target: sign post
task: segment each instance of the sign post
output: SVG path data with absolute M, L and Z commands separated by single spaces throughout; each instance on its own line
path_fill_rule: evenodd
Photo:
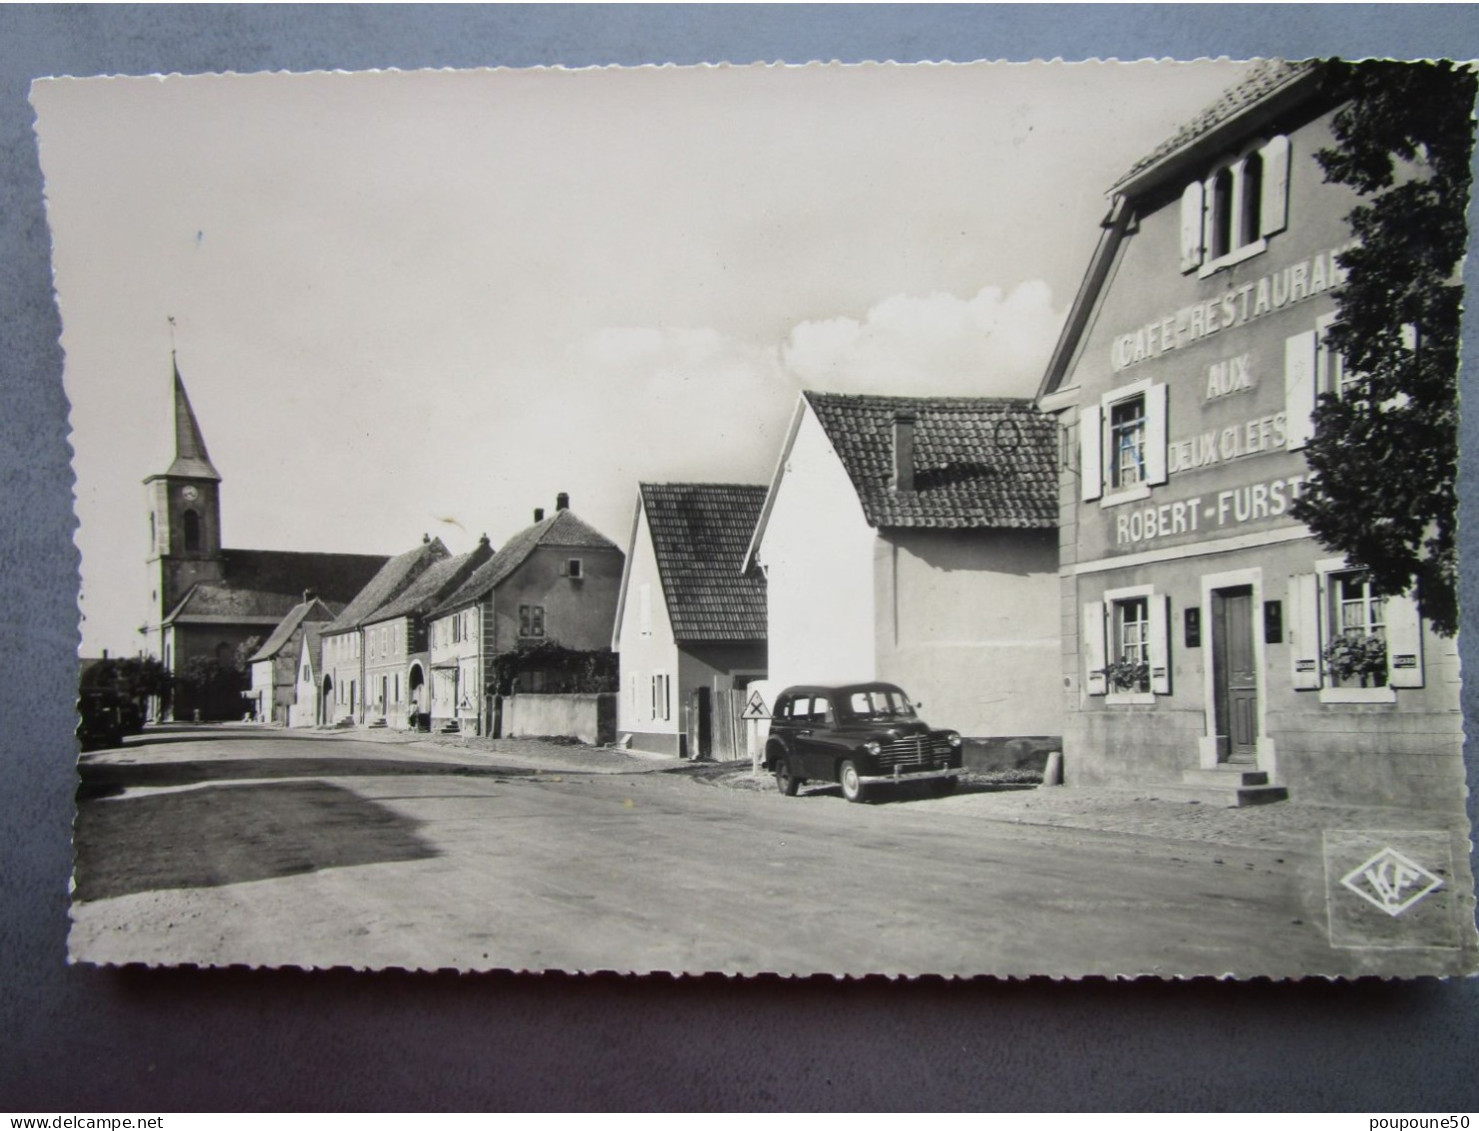
M 758 729 L 759 722 L 770 718 L 770 712 L 759 690 L 753 690 L 741 715 L 746 724 L 746 741 L 752 764 L 752 774 L 759 775 L 761 762 Z

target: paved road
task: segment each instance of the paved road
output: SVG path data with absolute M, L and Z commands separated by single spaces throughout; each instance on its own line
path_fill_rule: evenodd
M 621 764 L 626 773 L 560 772 L 561 750 L 528 745 L 504 753 L 244 729 L 171 733 L 84 759 L 76 837 L 78 858 L 70 951 L 80 961 L 420 968 L 891 974 L 1358 974 L 1374 956 L 1328 945 L 1323 863 L 1313 854 L 1011 823 L 993 811 L 992 793 L 856 806 L 827 791 L 798 797 L 721 788 L 653 763 Z M 1388 951 L 1374 957 L 1389 974 L 1401 971 L 1404 960 Z

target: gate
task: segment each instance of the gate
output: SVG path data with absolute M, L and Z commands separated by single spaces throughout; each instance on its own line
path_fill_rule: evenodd
M 687 745 L 690 757 L 722 762 L 748 758 L 746 726 L 742 716 L 747 700 L 747 692 L 743 690 L 715 690 L 701 686 L 690 693 L 686 717 Z

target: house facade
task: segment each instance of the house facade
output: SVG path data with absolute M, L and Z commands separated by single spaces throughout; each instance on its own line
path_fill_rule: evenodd
M 1325 183 L 1314 154 L 1332 143 L 1334 106 L 1318 65 L 1274 62 L 1264 66 L 1127 173 L 1113 189 L 1105 230 L 1040 390 L 1039 405 L 1060 420 L 1068 459 L 1060 496 L 1065 775 L 1069 784 L 1131 784 L 1236 804 L 1288 795 L 1313 801 L 1432 805 L 1459 804 L 1462 739 L 1456 642 L 1435 636 L 1407 596 L 1378 598 L 1360 566 L 1323 547 L 1288 512 L 1309 474 L 1303 454 L 1317 395 L 1359 396 L 1359 387 L 1324 343 L 1343 275 L 1337 256 L 1352 240 L 1346 217 L 1358 200 L 1349 188 Z M 1360 652 L 1360 672 L 1339 661 L 1341 648 Z
M 624 557 L 621 549 L 569 510 L 569 495 L 560 492 L 553 515 L 536 510 L 534 523 L 513 536 L 429 614 L 429 656 L 432 681 L 431 724 L 435 729 L 487 735 L 496 729 L 497 698 L 490 686 L 497 656 L 545 643 L 577 651 L 607 651 L 610 645 Z M 540 692 L 540 672 L 533 670 L 521 690 Z
M 617 707 L 617 730 L 634 749 L 693 758 L 734 754 L 733 696 L 767 675 L 766 582 L 758 567 L 745 568 L 745 554 L 766 497 L 765 486 L 729 484 L 640 484 L 611 646 L 620 654 L 620 694 Z
M 259 721 L 285 726 L 289 724 L 289 716 L 296 699 L 296 688 L 303 636 L 310 624 L 325 624 L 333 620 L 338 611 L 313 596 L 305 595 L 305 599 L 292 609 L 250 659 L 250 699 L 254 716 Z
M 466 581 L 470 574 L 494 555 L 486 534 L 473 551 L 434 562 L 399 595 L 367 617 L 363 626 L 366 710 L 372 725 L 383 724 L 396 729 L 425 729 L 430 726 L 432 685 L 428 611 Z
M 223 667 L 233 665 L 241 646 L 267 639 L 309 590 L 328 603 L 346 604 L 386 562 L 383 556 L 234 549 L 223 547 L 221 476 L 211 462 L 199 424 L 177 367 L 173 371 L 171 419 L 175 456 L 164 472 L 147 478 L 149 619 L 145 626 L 145 650 L 157 656 L 177 680 L 170 713 L 176 719 L 241 717 L 244 705 L 238 688 L 220 682 L 211 694 L 203 693 L 179 678 L 191 672 L 193 661 L 213 661 Z
M 423 573 L 450 556 L 442 541 L 424 536 L 422 544 L 389 560 L 333 621 L 323 627 L 321 634 L 320 714 L 325 724 L 382 722 L 385 704 L 368 685 L 367 644 L 375 647 L 377 664 L 382 652 L 393 645 L 382 636 L 367 640 L 364 626 L 384 607 L 408 589 Z
M 288 725 L 292 728 L 307 728 L 324 724 L 320 674 L 322 667 L 322 651 L 321 636 L 323 624 L 307 623 L 300 640 L 293 692 L 293 699 L 288 711 Z
M 1057 574 L 1056 447 L 1053 424 L 1027 401 L 1008 398 L 920 398 L 856 396 L 803 392 L 746 555 L 746 567 L 759 563 L 767 579 L 768 671 L 773 686 L 887 679 L 905 688 L 934 724 L 986 739 L 1060 734 L 1061 704 L 1056 667 L 1058 625 L 1053 605 Z

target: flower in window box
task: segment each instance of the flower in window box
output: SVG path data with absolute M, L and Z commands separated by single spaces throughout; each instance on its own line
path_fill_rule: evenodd
M 1385 687 L 1387 676 L 1387 652 L 1385 640 L 1380 635 L 1348 632 L 1336 637 L 1324 650 L 1322 656 L 1328 672 L 1337 682 L 1358 679 L 1361 687 Z
M 1149 668 L 1147 663 L 1127 660 L 1119 660 L 1105 666 L 1105 674 L 1111 686 L 1118 691 L 1135 691 L 1144 692 L 1149 691 Z

